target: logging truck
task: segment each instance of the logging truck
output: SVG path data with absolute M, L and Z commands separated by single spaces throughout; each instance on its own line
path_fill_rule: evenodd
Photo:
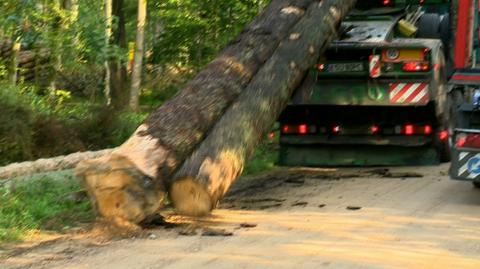
M 311 70 L 294 94 L 290 103 L 279 118 L 280 128 L 280 143 L 279 164 L 288 166 L 389 165 L 414 165 L 433 164 L 450 159 L 451 136 L 455 127 L 453 112 L 463 96 L 463 88 L 448 86 L 448 81 L 456 69 L 470 65 L 472 57 L 471 50 L 474 32 L 466 23 L 478 9 L 476 1 L 470 0 L 449 1 L 445 0 L 376 0 L 372 1 L 360 1 L 341 24 L 338 36 Z

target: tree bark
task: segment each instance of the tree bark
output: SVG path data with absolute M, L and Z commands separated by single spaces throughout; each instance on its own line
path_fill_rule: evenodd
M 127 78 L 127 74 L 126 65 L 117 57 L 113 57 L 109 60 L 110 76 L 110 91 L 111 103 L 110 105 L 119 110 L 125 108 L 128 104 L 129 95 L 128 92 L 128 87 L 126 86 Z M 112 16 L 116 17 L 119 23 L 113 28 L 112 37 L 112 44 L 114 44 L 125 51 L 127 50 L 126 31 L 126 22 L 124 8 L 124 0 L 113 0 L 112 5 Z
M 306 14 L 299 23 L 295 26 L 287 39 L 283 41 L 273 55 L 256 75 L 241 95 L 216 124 L 207 137 L 200 146 L 185 162 L 177 173 L 170 189 L 170 196 L 178 213 L 195 216 L 208 214 L 216 205 L 218 201 L 227 191 L 232 183 L 242 172 L 245 162 L 254 152 L 262 137 L 265 137 L 288 102 L 293 92 L 301 82 L 309 68 L 313 66 L 336 34 L 337 27 L 342 19 L 354 5 L 355 0 L 324 0 L 309 7 Z
M 107 55 L 106 56 L 107 59 L 104 64 L 105 66 L 105 79 L 104 81 L 105 85 L 104 90 L 104 94 L 106 101 L 107 105 L 111 105 L 111 91 L 110 82 L 111 78 L 110 69 L 108 58 L 110 45 L 110 42 L 112 34 L 112 0 L 104 0 L 105 23 L 105 51 Z
M 9 73 L 9 80 L 12 85 L 16 85 L 18 78 L 18 63 L 19 59 L 18 59 L 21 47 L 21 42 L 17 41 L 13 43 L 11 50 L 11 55 Z
M 45 159 L 41 159 L 34 161 L 30 161 L 18 163 L 13 163 L 3 167 L 0 167 L 0 179 L 9 179 L 26 175 L 30 175 L 40 173 L 44 173 L 54 171 L 65 170 L 74 168 L 82 161 L 106 155 L 112 152 L 114 149 L 104 149 L 106 150 L 94 151 L 80 152 L 74 153 L 64 156 L 59 156 L 51 158 Z
M 130 107 L 133 111 L 137 111 L 139 106 L 139 101 L 141 81 L 142 70 L 142 66 L 144 51 L 144 33 L 146 21 L 147 9 L 147 0 L 138 0 L 138 17 L 136 39 L 136 45 L 134 60 L 130 93 L 130 101 L 129 103 Z
M 164 195 L 164 183 L 194 149 L 228 106 L 232 103 L 278 46 L 280 42 L 304 14 L 305 8 L 315 1 L 311 0 L 274 0 L 254 21 L 209 64 L 191 81 L 180 92 L 149 116 L 146 120 L 126 142 L 115 151 L 112 155 L 123 157 L 131 161 L 127 169 L 133 166 L 142 174 L 153 180 L 159 201 Z M 108 158 L 102 158 L 84 164 L 77 174 L 83 179 L 93 201 L 98 204 L 103 202 L 107 204 L 118 203 L 120 208 L 128 208 L 123 201 L 112 194 L 109 202 L 106 198 L 99 202 L 96 197 L 103 196 L 102 178 L 97 176 L 96 167 L 109 167 L 108 163 L 113 161 Z M 96 207 L 107 210 L 98 212 L 105 216 L 126 216 L 125 219 L 134 222 L 140 222 L 142 217 L 132 217 L 125 213 L 119 211 L 111 212 L 106 205 Z M 141 208 L 145 212 L 151 212 L 158 209 L 145 206 L 150 198 L 137 198 L 136 203 L 129 199 L 132 207 Z M 132 180 L 133 184 L 142 185 L 143 180 Z

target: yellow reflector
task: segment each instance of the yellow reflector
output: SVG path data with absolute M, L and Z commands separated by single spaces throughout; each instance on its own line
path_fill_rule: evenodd
M 401 20 L 400 20 L 397 27 L 399 31 L 403 36 L 407 37 L 411 37 L 416 33 L 417 29 L 418 28 L 414 25 L 403 19 Z

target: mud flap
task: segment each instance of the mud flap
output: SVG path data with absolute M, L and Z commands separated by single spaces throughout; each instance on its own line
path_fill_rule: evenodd
M 450 170 L 450 174 L 452 178 L 460 180 L 475 181 L 480 181 L 480 153 L 477 149 L 476 151 L 455 151 L 455 157 L 452 161 Z

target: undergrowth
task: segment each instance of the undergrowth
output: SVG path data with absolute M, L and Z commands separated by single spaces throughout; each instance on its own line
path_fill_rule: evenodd
M 14 241 L 28 239 L 28 235 L 35 233 L 41 230 L 60 232 L 71 227 L 84 222 L 89 222 L 94 218 L 89 201 L 80 191 L 82 188 L 77 180 L 71 171 L 64 171 L 62 172 L 55 172 L 36 176 L 27 180 L 16 179 L 0 186 L 0 242 Z
M 13 86 L 0 81 L 0 166 L 13 162 L 17 162 L 66 154 L 79 151 L 103 149 L 118 146 L 130 136 L 138 125 L 146 118 L 147 112 L 140 113 L 125 111 L 115 111 L 100 104 L 77 101 L 66 91 L 59 90 L 53 95 L 40 92 L 37 88 L 26 85 Z
M 260 173 L 272 169 L 275 165 L 277 161 L 278 157 L 277 145 L 271 142 L 265 142 L 259 146 L 256 150 L 254 155 L 252 159 L 248 161 L 243 173 L 243 175 L 252 175 Z

